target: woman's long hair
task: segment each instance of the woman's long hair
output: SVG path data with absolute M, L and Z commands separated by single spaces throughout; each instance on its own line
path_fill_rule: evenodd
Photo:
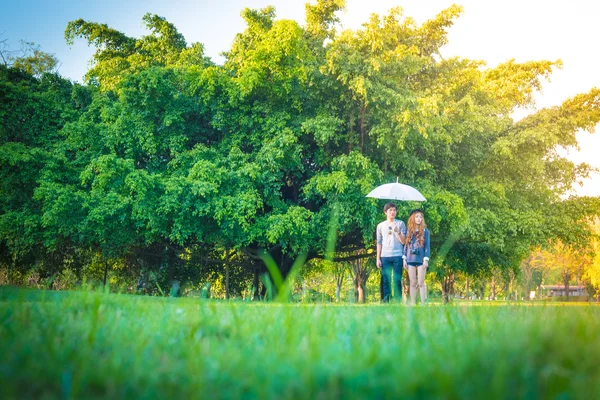
M 415 212 L 409 217 L 408 224 L 408 228 L 406 238 L 406 245 L 410 245 L 413 236 L 416 236 L 418 242 L 421 248 L 424 246 L 424 232 L 427 226 L 425 222 L 424 215 L 420 212 Z M 420 225 L 415 224 L 415 217 L 418 213 L 422 215 L 422 221 Z

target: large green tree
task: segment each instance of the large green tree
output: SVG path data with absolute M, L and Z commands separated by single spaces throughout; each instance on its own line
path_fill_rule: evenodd
M 175 27 L 163 18 L 149 13 L 143 19 L 150 33 L 138 40 L 99 23 L 77 20 L 68 24 L 65 35 L 69 43 L 81 37 L 97 48 L 87 78 L 87 88 L 70 87 L 72 111 L 62 114 L 63 104 L 47 103 L 60 116 L 43 136 L 52 150 L 52 162 L 44 162 L 25 141 L 42 139 L 40 135 L 16 140 L 6 135 L 4 153 L 19 154 L 37 165 L 29 175 L 3 167 L 2 176 L 28 188 L 15 197 L 11 210 L 30 213 L 37 221 L 29 243 L 52 248 L 53 239 L 71 243 L 109 259 L 128 259 L 132 263 L 155 263 L 159 254 L 171 279 L 181 279 L 190 262 L 241 265 L 258 278 L 265 250 L 286 276 L 297 257 L 324 257 L 330 230 L 337 232 L 336 251 L 339 260 L 368 257 L 382 203 L 364 197 L 374 186 L 397 179 L 420 189 L 429 200 L 423 205 L 433 238 L 433 250 L 439 274 L 486 273 L 495 268 L 517 268 L 530 247 L 557 238 L 566 243 L 583 244 L 591 236 L 586 224 L 572 224 L 599 212 L 598 199 L 564 197 L 571 187 L 591 169 L 585 165 L 575 165 L 560 155 L 557 148 L 576 145 L 575 134 L 580 129 L 592 131 L 600 119 L 598 89 L 576 96 L 557 107 L 541 110 L 518 122 L 511 117 L 517 108 L 533 107 L 533 95 L 561 61 L 507 62 L 490 69 L 483 62 L 456 58 L 446 59 L 439 53 L 461 8 L 454 5 L 420 26 L 396 7 L 386 16 L 372 15 L 361 29 L 338 32 L 336 13 L 346 5 L 342 0 L 321 0 L 307 7 L 307 25 L 276 19 L 274 8 L 241 11 L 248 27 L 236 37 L 223 65 L 216 65 L 204 56 L 202 44 L 189 45 Z M 7 254 L 20 245 L 17 231 L 6 224 L 2 238 Z M 32 104 L 25 90 L 1 112 L 18 115 L 17 104 Z M 415 204 L 401 204 L 401 218 Z M 29 76 L 21 81 L 45 82 Z M 58 79 L 54 91 L 66 84 Z
M 38 78 L 32 76 L 28 68 L 21 68 L 20 63 L 10 68 L 0 66 L 0 140 L 0 243 L 1 261 L 12 272 L 25 272 L 29 269 L 37 266 L 51 274 L 61 269 L 66 263 L 65 258 L 78 259 L 80 254 L 73 245 L 72 236 L 45 230 L 45 219 L 42 210 L 43 205 L 37 196 L 41 181 L 52 181 L 56 186 L 72 181 L 74 169 L 59 149 L 63 139 L 59 131 L 68 123 L 76 119 L 89 103 L 89 93 L 86 88 L 68 81 L 52 73 L 44 73 Z M 68 207 L 68 199 L 55 198 L 54 202 L 65 202 L 62 207 Z M 65 220 L 61 230 L 68 229 L 69 221 Z

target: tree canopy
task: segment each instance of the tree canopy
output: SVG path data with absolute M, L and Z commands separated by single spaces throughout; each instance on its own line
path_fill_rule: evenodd
M 201 43 L 188 44 L 172 23 L 157 15 L 147 14 L 142 18 L 150 34 L 136 39 L 102 24 L 81 20 L 69 22 L 64 35 L 69 43 L 82 38 L 96 48 L 85 85 L 74 84 L 53 73 L 35 74 L 18 64 L 0 67 L 0 160 L 2 179 L 0 234 L 2 263 L 15 267 L 77 259 L 82 249 L 106 260 L 166 265 L 169 277 L 177 278 L 188 263 L 234 262 L 255 271 L 260 267 L 259 250 L 267 250 L 286 274 L 299 254 L 323 258 L 334 210 L 338 209 L 336 254 L 345 254 L 373 246 L 373 230 L 381 215 L 381 202 L 364 197 L 374 186 L 396 180 L 418 188 L 428 200 L 423 205 L 438 266 L 472 273 L 497 267 L 517 269 L 530 248 L 555 240 L 581 247 L 593 236 L 588 224 L 579 223 L 600 213 L 599 199 L 568 196 L 574 185 L 589 174 L 591 167 L 572 163 L 557 150 L 576 145 L 575 133 L 581 130 L 593 131 L 600 118 L 600 89 L 594 89 L 517 121 L 512 115 L 516 109 L 534 107 L 534 94 L 561 61 L 505 62 L 492 68 L 477 60 L 443 57 L 439 50 L 447 41 L 447 32 L 463 9 L 453 5 L 420 26 L 397 7 L 384 16 L 372 15 L 359 30 L 336 31 L 336 13 L 345 6 L 344 0 L 321 0 L 307 7 L 306 24 L 276 18 L 275 8 L 241 11 L 247 27 L 237 36 L 222 66 L 205 57 Z M 399 204 L 401 219 L 414 204 Z

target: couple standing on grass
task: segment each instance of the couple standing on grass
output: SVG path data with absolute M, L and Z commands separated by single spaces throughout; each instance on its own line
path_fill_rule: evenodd
M 413 306 L 416 300 L 418 285 L 422 304 L 427 299 L 427 289 L 425 283 L 425 276 L 428 265 L 430 252 L 430 235 L 425 222 L 423 211 L 419 209 L 412 210 L 409 215 L 408 229 L 403 221 L 396 219 L 397 207 L 394 203 L 385 203 L 384 210 L 386 220 L 377 225 L 377 267 L 381 270 L 382 290 L 382 302 L 389 302 L 392 292 L 392 273 L 393 271 L 394 293 L 396 300 L 400 300 L 402 296 L 402 267 L 408 270 L 410 285 L 410 301 Z

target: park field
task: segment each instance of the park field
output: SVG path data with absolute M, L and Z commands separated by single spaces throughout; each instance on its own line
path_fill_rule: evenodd
M 505 305 L 431 305 L 412 307 L 401 305 L 337 305 L 228 302 L 187 298 L 161 298 L 91 292 L 47 292 L 0 287 L 0 399 L 131 399 L 135 398 L 286 399 L 432 398 L 437 399 L 591 399 L 600 397 L 600 306 L 553 304 L 532 306 L 521 303 Z

